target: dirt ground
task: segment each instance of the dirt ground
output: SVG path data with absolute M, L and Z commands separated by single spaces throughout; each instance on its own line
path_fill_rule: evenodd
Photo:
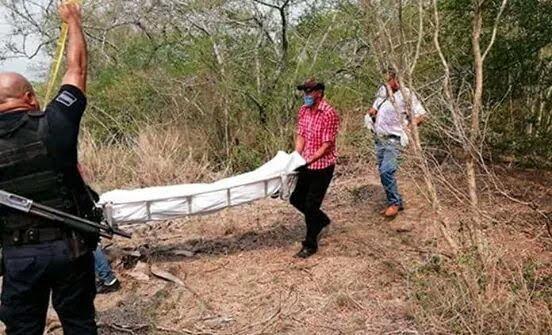
M 432 255 L 432 244 L 438 237 L 431 223 L 429 206 L 416 186 L 402 175 L 401 185 L 407 208 L 393 221 L 385 220 L 379 213 L 385 200 L 379 180 L 368 167 L 364 172 L 337 176 L 331 186 L 324 208 L 333 220 L 329 235 L 322 239 L 319 253 L 305 261 L 292 257 L 299 250 L 304 231 L 303 219 L 290 205 L 278 199 L 269 199 L 210 215 L 148 225 L 135 226 L 133 240 L 116 239 L 106 248 L 122 284 L 121 291 L 96 297 L 100 334 L 422 334 L 424 329 L 418 329 L 410 312 L 408 272 L 416 264 L 426 262 Z M 544 238 L 520 234 L 519 245 L 533 245 L 528 252 L 550 254 L 550 245 L 521 242 Z M 54 312 L 49 315 L 49 334 L 62 334 Z M 549 185 L 544 184 L 545 199 L 551 199 Z M 453 216 L 462 211 L 451 206 L 447 214 Z M 520 182 L 527 183 L 530 178 L 522 178 Z

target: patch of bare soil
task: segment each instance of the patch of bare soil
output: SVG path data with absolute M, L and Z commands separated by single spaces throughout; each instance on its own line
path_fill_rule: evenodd
M 338 177 L 332 185 L 324 207 L 333 220 L 330 234 L 322 240 L 319 253 L 307 260 L 293 259 L 293 254 L 299 250 L 305 227 L 302 218 L 288 203 L 272 199 L 210 215 L 166 223 L 157 223 L 139 228 L 132 241 L 118 241 L 107 250 L 115 257 L 116 269 L 123 282 L 123 291 L 96 298 L 102 333 L 111 334 L 254 334 L 378 334 L 414 331 L 415 327 L 408 313 L 405 282 L 407 265 L 424 257 L 423 249 L 411 237 L 426 230 L 423 205 L 409 208 L 393 221 L 387 221 L 378 214 L 383 204 L 383 193 L 378 181 L 373 175 L 367 174 L 353 178 Z M 160 279 L 145 268 L 148 279 L 136 277 L 135 266 L 143 263 L 171 274 L 181 280 L 180 284 Z M 408 193 L 407 197 L 414 203 L 424 203 L 417 195 Z M 138 250 L 140 254 L 129 255 L 131 250 Z
M 376 175 L 368 169 L 362 173 L 338 176 L 332 184 L 324 208 L 333 220 L 330 234 L 322 239 L 319 253 L 306 260 L 292 258 L 299 249 L 304 232 L 303 219 L 288 203 L 271 199 L 205 216 L 188 218 L 176 221 L 137 226 L 132 240 L 117 240 L 106 249 L 122 282 L 122 290 L 111 294 L 98 296 L 96 303 L 101 334 L 413 334 L 424 333 L 423 329 L 418 329 L 410 313 L 408 274 L 414 265 L 430 261 L 438 236 L 431 224 L 430 209 L 422 194 L 412 181 L 403 179 L 400 183 L 408 207 L 393 221 L 386 220 L 378 214 L 384 203 L 384 195 Z M 510 254 L 528 253 L 527 257 L 550 252 L 549 245 L 530 242 L 545 237 L 532 235 L 518 237 L 514 229 L 504 229 L 502 235 L 493 237 L 511 243 Z M 524 206 L 494 208 L 491 204 L 486 204 L 499 215 L 505 215 Z M 446 214 L 453 218 L 462 215 L 462 209 L 452 208 Z M 60 334 L 60 329 L 52 326 L 51 334 Z

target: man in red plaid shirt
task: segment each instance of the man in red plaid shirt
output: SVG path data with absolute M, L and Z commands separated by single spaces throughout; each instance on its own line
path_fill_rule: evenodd
M 299 112 L 295 150 L 303 156 L 307 162 L 305 166 L 299 170 L 298 182 L 290 200 L 291 204 L 305 215 L 306 229 L 306 236 L 302 244 L 302 248 L 295 256 L 301 258 L 307 258 L 318 251 L 318 241 L 320 236 L 330 223 L 330 219 L 320 208 L 328 187 L 332 178 L 336 162 L 336 151 L 335 146 L 339 123 L 339 117 L 332 106 L 324 98 L 324 84 L 312 79 L 299 86 L 296 89 L 304 91 L 304 103 Z

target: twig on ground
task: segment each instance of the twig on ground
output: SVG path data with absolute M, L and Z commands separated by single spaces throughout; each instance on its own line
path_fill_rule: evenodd
M 157 325 L 155 329 L 160 331 L 165 332 L 177 334 L 199 335 L 215 335 L 214 333 L 208 332 L 195 332 L 191 330 L 187 329 L 177 330 L 169 328 L 158 326 Z
M 122 332 L 123 332 L 131 334 L 135 334 L 135 331 L 138 331 L 146 328 L 150 328 L 150 325 L 145 324 L 143 325 L 138 325 L 133 327 L 125 325 L 119 325 L 115 323 L 99 323 L 96 325 L 100 328 L 102 327 L 109 328 Z
M 514 197 L 510 196 L 507 192 L 500 188 L 495 184 L 496 190 L 503 196 L 509 200 L 511 201 L 528 207 L 535 212 L 545 219 L 545 222 L 546 228 L 550 237 L 552 238 L 552 232 L 551 228 L 550 223 L 552 220 L 546 213 L 538 208 L 538 205 L 533 202 L 527 202 L 517 199 Z

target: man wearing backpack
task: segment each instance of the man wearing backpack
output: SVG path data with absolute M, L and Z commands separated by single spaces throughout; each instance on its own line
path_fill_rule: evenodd
M 420 124 L 427 113 L 416 96 L 410 89 L 401 85 L 397 72 L 393 69 L 388 69 L 386 73 L 388 81 L 378 89 L 375 100 L 365 119 L 375 119 L 372 130 L 374 131 L 378 170 L 383 187 L 386 194 L 387 204 L 381 214 L 388 218 L 394 218 L 404 207 L 403 199 L 399 192 L 395 174 L 398 167 L 398 159 L 402 148 L 408 145 L 407 129 L 412 122 Z

